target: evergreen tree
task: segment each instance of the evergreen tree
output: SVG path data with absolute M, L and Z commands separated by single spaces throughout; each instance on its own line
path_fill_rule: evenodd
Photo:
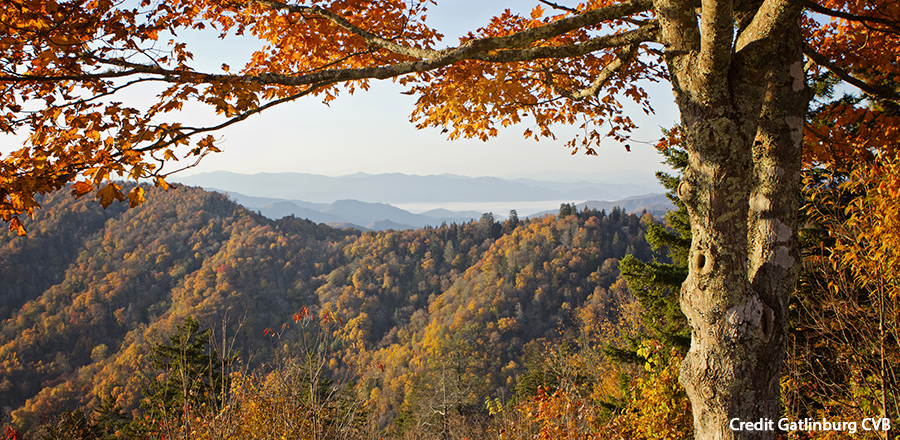
M 507 234 L 513 231 L 519 226 L 520 222 L 517 212 L 514 208 L 513 210 L 510 210 L 508 219 L 503 225 L 503 229 L 502 234 Z
M 558 218 L 562 219 L 570 215 L 577 214 L 577 207 L 575 204 L 563 203 L 560 207 L 558 214 Z
M 104 429 L 91 421 L 89 417 L 79 407 L 74 410 L 67 410 L 57 418 L 56 423 L 49 423 L 44 425 L 44 432 L 41 436 L 41 440 L 98 440 L 110 438 L 104 435 Z
M 94 422 L 102 431 L 107 437 L 114 438 L 116 432 L 123 432 L 129 434 L 134 434 L 130 423 L 131 419 L 121 406 L 116 403 L 115 399 L 110 396 L 105 396 L 101 402 L 101 404 L 94 412 Z
M 169 337 L 170 344 L 156 344 L 151 349 L 151 367 L 159 372 L 160 376 L 152 378 L 148 389 L 144 391 L 145 398 L 141 405 L 148 410 L 151 419 L 162 420 L 173 417 L 173 414 L 188 414 L 204 407 L 209 408 L 218 406 L 229 387 L 227 375 L 224 374 L 225 368 L 234 362 L 235 358 L 222 359 L 218 352 L 210 347 L 212 333 L 210 329 L 200 330 L 200 325 L 194 318 L 188 317 L 175 334 Z
M 680 308 L 679 297 L 681 286 L 688 274 L 687 258 L 691 242 L 691 231 L 687 212 L 677 193 L 681 176 L 658 172 L 657 177 L 668 191 L 667 196 L 678 209 L 666 213 L 667 226 L 655 224 L 648 227 L 647 240 L 654 250 L 667 249 L 667 254 L 671 262 L 642 262 L 630 254 L 620 261 L 619 268 L 630 289 L 641 304 L 645 312 L 644 318 L 649 331 L 648 338 L 657 340 L 662 346 L 661 353 L 669 353 L 673 348 L 684 355 L 690 346 L 690 330 L 685 317 Z M 684 151 L 673 146 L 663 151 L 665 162 L 679 173 L 687 166 L 687 155 Z M 608 352 L 615 358 L 627 362 L 646 362 L 645 356 L 639 355 L 636 348 L 640 341 L 635 341 L 635 347 L 631 350 L 609 348 Z

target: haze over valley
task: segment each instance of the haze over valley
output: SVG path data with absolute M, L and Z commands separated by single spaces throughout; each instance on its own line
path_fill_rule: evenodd
M 260 173 L 252 175 L 218 171 L 179 178 L 181 183 L 227 194 L 238 203 L 271 219 L 293 216 L 338 227 L 351 227 L 363 230 L 410 229 L 447 223 L 462 223 L 478 219 L 485 213 L 491 213 L 498 219 L 504 219 L 512 209 L 521 217 L 540 216 L 556 212 L 561 203 L 573 203 L 581 208 L 610 209 L 619 205 L 628 212 L 639 212 L 645 209 L 658 218 L 673 205 L 663 196 L 663 190 L 650 174 L 632 171 L 628 177 L 620 174 L 615 179 L 626 182 L 618 183 L 584 180 L 590 176 L 573 174 L 570 181 L 517 178 L 471 177 L 448 174 L 421 176 L 396 173 L 374 174 L 359 173 L 336 177 L 302 173 Z

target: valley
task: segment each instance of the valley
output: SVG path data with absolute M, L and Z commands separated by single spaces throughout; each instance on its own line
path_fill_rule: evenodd
M 147 203 L 131 210 L 116 204 L 105 210 L 86 198 L 75 200 L 65 190 L 42 199 L 42 209 L 26 222 L 27 237 L 8 234 L 0 254 L 0 395 L 16 426 L 28 431 L 67 408 L 96 409 L 109 398 L 132 416 L 140 416 L 143 391 L 154 376 L 148 364 L 152 346 L 163 343 L 190 317 L 213 331 L 219 352 L 238 356 L 242 371 L 273 368 L 285 359 L 308 353 L 303 345 L 315 325 L 296 317 L 301 313 L 330 322 L 323 374 L 342 384 L 355 383 L 352 394 L 362 399 L 380 429 L 399 429 L 411 420 L 425 423 L 430 415 L 421 407 L 435 404 L 434 378 L 446 373 L 448 362 L 453 362 L 458 393 L 451 405 L 458 411 L 482 411 L 485 397 L 510 398 L 523 390 L 519 380 L 544 356 L 540 347 L 586 325 L 617 325 L 633 298 L 618 274 L 617 261 L 629 253 L 644 261 L 666 257 L 653 252 L 643 236 L 654 217 L 631 214 L 617 208 L 609 210 L 577 209 L 574 214 L 502 219 L 488 214 L 472 220 L 405 230 L 364 231 L 336 228 L 291 216 L 274 220 L 258 214 L 222 194 L 183 186 L 166 192 L 147 186 Z

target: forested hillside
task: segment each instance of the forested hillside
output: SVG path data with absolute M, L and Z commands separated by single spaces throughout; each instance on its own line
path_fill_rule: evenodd
M 407 231 L 365 232 L 336 229 L 293 218 L 272 221 L 244 209 L 222 195 L 184 187 L 165 192 L 147 186 L 147 203 L 130 210 L 116 204 L 105 210 L 86 198 L 75 200 L 65 191 L 45 198 L 33 219 L 27 221 L 28 236 L 7 235 L 0 251 L 0 407 L 12 408 L 13 424 L 30 430 L 70 408 L 98 409 L 106 398 L 133 414 L 140 414 L 139 404 L 155 373 L 150 364 L 152 347 L 164 344 L 190 316 L 214 331 L 212 338 L 220 353 L 239 356 L 234 372 L 269 368 L 309 352 L 310 316 L 320 323 L 327 346 L 319 355 L 327 378 L 353 377 L 369 415 L 380 428 L 427 423 L 421 408 L 440 404 L 462 412 L 483 409 L 485 398 L 514 395 L 529 362 L 542 358 L 542 344 L 578 327 L 587 315 L 614 322 L 631 296 L 618 276 L 617 260 L 630 252 L 643 261 L 655 258 L 643 236 L 653 218 L 625 214 L 622 210 L 579 212 L 569 205 L 556 216 L 520 221 L 514 217 L 500 224 L 487 214 L 478 222 Z

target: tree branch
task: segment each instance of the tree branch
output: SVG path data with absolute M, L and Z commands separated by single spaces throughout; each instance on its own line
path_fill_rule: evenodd
M 733 2 L 729 0 L 702 0 L 702 9 L 700 21 L 700 49 L 698 61 L 699 73 L 707 78 L 706 83 L 713 79 L 724 80 L 720 72 L 726 72 L 732 51 L 734 20 Z
M 355 26 L 336 14 L 321 8 L 289 5 L 270 0 L 256 0 L 262 4 L 295 12 L 315 13 L 331 20 L 343 28 L 366 39 L 371 44 L 419 60 L 389 65 L 351 69 L 332 69 L 315 71 L 299 75 L 272 74 L 252 75 L 215 74 L 164 68 L 159 65 L 134 63 L 122 58 L 94 58 L 98 63 L 123 68 L 119 71 L 80 75 L 44 76 L 0 76 L 0 81 L 16 82 L 88 81 L 103 78 L 115 78 L 143 74 L 160 76 L 159 80 L 175 83 L 249 82 L 275 85 L 298 86 L 366 79 L 387 79 L 409 73 L 433 70 L 467 59 L 474 59 L 490 62 L 506 62 L 525 61 L 543 58 L 562 58 L 581 55 L 604 48 L 629 45 L 643 41 L 650 41 L 655 38 L 656 26 L 652 23 L 635 30 L 591 39 L 584 43 L 568 46 L 551 46 L 527 48 L 531 44 L 609 20 L 618 19 L 652 8 L 651 0 L 633 0 L 589 11 L 576 16 L 564 18 L 545 25 L 504 36 L 474 39 L 457 46 L 436 51 L 405 46 L 379 37 Z
M 780 39 L 784 30 L 788 29 L 790 25 L 796 22 L 803 6 L 794 0 L 765 0 L 756 13 L 748 26 L 744 28 L 738 37 L 734 46 L 734 51 L 738 52 L 751 45 L 768 47 L 772 45 L 764 45 L 754 44 L 765 40 Z
M 132 149 L 132 151 L 141 152 L 152 152 L 170 146 L 197 134 L 219 130 L 244 120 L 253 115 L 283 103 L 289 102 L 310 94 L 319 88 L 328 85 L 328 83 L 321 83 L 312 85 L 300 92 L 267 103 L 233 117 L 222 123 L 215 126 L 207 127 L 182 127 L 178 130 L 187 130 L 187 132 L 180 133 L 166 141 L 161 140 L 145 147 Z
M 634 44 L 624 48 L 617 58 L 604 67 L 597 76 L 591 87 L 587 88 L 575 93 L 565 93 L 562 95 L 575 101 L 582 100 L 589 97 L 596 96 L 602 88 L 616 72 L 633 59 L 639 44 Z
M 694 0 L 655 0 L 655 8 L 659 17 L 662 43 L 666 45 L 666 54 L 673 56 L 681 56 L 699 49 L 700 43 L 700 35 L 696 17 Z
M 48 82 L 71 81 L 79 81 L 84 82 L 98 79 L 113 78 L 119 78 L 134 75 L 143 72 L 128 70 L 116 71 L 93 74 L 71 75 L 47 76 L 38 76 L 23 74 L 24 75 L 0 76 L 0 82 Z M 139 64 L 134 64 L 137 66 L 144 66 Z
M 247 76 L 237 75 L 207 74 L 166 69 L 155 66 L 132 63 L 120 58 L 105 60 L 103 62 L 113 65 L 127 68 L 135 72 L 159 75 L 171 82 L 183 82 L 202 83 L 243 81 L 264 84 L 274 84 L 290 86 L 301 86 L 313 84 L 326 84 L 363 79 L 387 79 L 414 72 L 421 72 L 433 70 L 467 59 L 489 62 L 516 62 L 552 58 L 565 58 L 578 56 L 606 48 L 628 46 L 636 43 L 655 40 L 659 28 L 654 23 L 631 31 L 593 38 L 583 43 L 567 46 L 542 46 L 520 49 L 510 49 L 502 44 L 511 42 L 503 37 L 497 37 L 470 41 L 433 59 L 374 67 L 351 69 L 336 69 L 313 72 L 301 75 L 268 74 Z
M 593 10 L 577 15 L 552 22 L 545 25 L 504 36 L 471 40 L 456 48 L 448 48 L 441 50 L 423 49 L 402 45 L 375 35 L 354 25 L 339 15 L 318 6 L 307 6 L 289 5 L 272 0 L 255 0 L 256 2 L 274 8 L 299 13 L 311 13 L 326 18 L 345 30 L 363 38 L 371 45 L 381 47 L 398 54 L 410 56 L 423 60 L 435 60 L 470 50 L 481 51 L 520 47 L 525 47 L 535 42 L 555 37 L 585 27 L 591 26 L 608 20 L 626 17 L 633 14 L 651 9 L 653 3 L 649 0 L 633 0 Z
M 561 10 L 572 13 L 579 13 L 578 9 L 564 6 L 551 2 L 547 0 L 537 0 L 541 3 L 545 4 L 549 6 L 553 9 Z
M 900 92 L 884 87 L 873 85 L 855 77 L 849 72 L 833 63 L 826 57 L 820 54 L 808 45 L 804 45 L 802 52 L 817 64 L 827 69 L 842 80 L 858 88 L 864 92 L 876 98 L 900 104 Z
M 290 5 L 280 2 L 272 0 L 254 0 L 255 3 L 261 4 L 277 10 L 285 10 L 292 13 L 304 13 L 322 16 L 345 30 L 363 38 L 370 45 L 384 48 L 390 51 L 398 54 L 410 56 L 420 59 L 428 59 L 440 56 L 440 51 L 412 47 L 396 43 L 369 32 L 351 23 L 347 20 L 339 15 L 331 11 L 318 6 L 310 6 Z
M 866 23 L 875 23 L 887 26 L 892 30 L 896 32 L 900 32 L 900 25 L 897 21 L 886 18 L 856 15 L 827 8 L 818 4 L 811 0 L 800 0 L 803 6 L 812 11 L 825 15 L 838 18 Z
M 556 59 L 576 57 L 603 49 L 618 47 L 629 47 L 634 46 L 638 43 L 656 41 L 659 29 L 658 25 L 654 22 L 641 28 L 616 34 L 593 38 L 583 43 L 566 46 L 542 46 L 522 49 L 502 50 L 494 54 L 479 55 L 471 58 L 477 60 L 489 62 L 511 62 L 530 61 L 540 59 Z

